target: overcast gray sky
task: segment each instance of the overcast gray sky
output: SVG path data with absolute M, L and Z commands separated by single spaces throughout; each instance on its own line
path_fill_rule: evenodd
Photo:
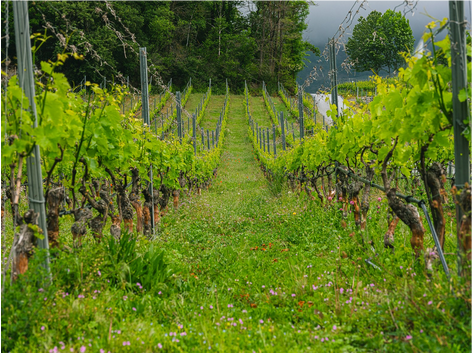
M 310 13 L 307 19 L 308 28 L 304 33 L 304 39 L 317 46 L 326 45 L 328 38 L 332 37 L 337 31 L 339 26 L 346 16 L 348 12 L 354 4 L 352 24 L 346 33 L 350 35 L 355 24 L 357 24 L 357 19 L 362 16 L 366 17 L 371 11 L 375 10 L 383 13 L 389 9 L 393 9 L 401 4 L 395 11 L 408 11 L 412 8 L 404 5 L 404 1 L 382 1 L 368 0 L 355 16 L 355 12 L 363 1 L 351 1 L 321 0 L 315 1 L 315 5 L 310 6 Z M 424 26 L 433 20 L 424 14 L 427 14 L 440 20 L 444 17 L 449 17 L 448 5 L 448 1 L 421 1 L 413 2 L 417 4 L 413 12 L 407 12 L 406 17 L 409 21 L 417 42 L 424 30 Z M 471 22 L 471 1 L 465 1 L 465 13 L 470 24 Z M 346 27 L 350 21 L 346 21 L 345 23 Z
M 405 1 L 384 1 L 368 0 L 361 9 L 362 0 L 356 1 L 320 0 L 314 1 L 315 5 L 310 5 L 310 13 L 307 18 L 306 22 L 308 26 L 303 35 L 304 39 L 319 48 L 322 53 L 328 42 L 328 38 L 333 38 L 341 24 L 345 27 L 350 26 L 345 30 L 344 43 L 350 37 L 359 17 L 366 17 L 374 10 L 383 13 L 389 9 L 405 13 L 412 29 L 416 45 L 424 32 L 426 24 L 433 20 L 427 14 L 437 19 L 449 17 L 448 0 L 430 1 L 422 0 L 409 2 L 417 5 L 413 7 L 407 6 Z M 300 85 L 306 79 L 314 66 L 321 68 L 318 78 L 310 85 L 308 92 L 314 92 L 322 86 L 327 86 L 329 81 L 327 74 L 330 65 L 322 58 L 317 58 L 311 53 L 307 65 L 298 75 L 298 81 Z M 367 79 L 371 72 L 359 73 L 348 73 L 341 69 L 340 65 L 347 55 L 341 50 L 337 56 L 338 66 L 338 82 L 355 79 Z M 468 27 L 471 28 L 472 18 L 472 8 L 471 1 L 465 1 L 465 16 L 468 21 Z M 352 15 L 346 16 L 352 8 Z M 439 34 L 445 36 L 447 32 Z

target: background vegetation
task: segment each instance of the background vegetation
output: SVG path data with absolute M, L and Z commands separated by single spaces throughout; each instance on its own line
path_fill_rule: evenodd
M 31 2 L 29 15 L 32 33 L 43 32 L 47 27 L 49 35 L 57 34 L 70 39 L 68 44 L 76 47 L 79 54 L 84 54 L 86 60 L 66 62 L 62 69 L 69 81 L 78 84 L 87 74 L 87 81 L 102 83 L 102 75 L 111 81 L 115 80 L 118 72 L 130 77 L 130 83 L 136 87 L 140 86 L 139 61 L 136 55 L 139 46 L 147 47 L 148 56 L 165 82 L 172 78 L 175 86 L 184 86 L 192 76 L 194 89 L 204 91 L 211 77 L 215 94 L 224 92 L 227 77 L 231 91 L 242 91 L 242 82 L 246 80 L 258 87 L 263 79 L 273 89 L 280 79 L 287 87 L 294 87 L 297 73 L 303 68 L 306 51 L 310 50 L 319 55 L 319 50 L 302 39 L 302 32 L 307 26 L 304 21 L 309 12 L 309 5 L 304 1 L 259 2 L 249 3 L 242 1 L 175 1 L 144 2 L 138 1 L 100 2 L 79 1 L 75 2 Z M 64 41 L 50 40 L 45 43 L 36 55 L 36 62 L 54 59 L 62 52 Z M 13 15 L 10 2 L 10 32 L 9 53 L 10 59 L 16 57 L 13 24 Z M 5 57 L 5 42 L 2 38 L 2 57 Z M 2 24 L 5 20 L 6 12 L 2 10 Z

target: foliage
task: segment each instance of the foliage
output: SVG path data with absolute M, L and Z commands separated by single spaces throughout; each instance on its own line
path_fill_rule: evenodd
M 380 230 L 386 227 L 387 204 L 384 200 L 370 208 L 367 234 L 373 241 L 376 257 L 371 248 L 364 248 L 350 236 L 355 230 L 354 221 L 348 220 L 346 229 L 341 226 L 340 201 L 323 208 L 303 196 L 299 198 L 285 190 L 278 199 L 265 187 L 266 183 L 253 158 L 250 145 L 244 135 L 247 128 L 242 105 L 233 103 L 239 98 L 232 97 L 232 119 L 228 119 L 228 128 L 237 138 L 228 138 L 222 158 L 222 169 L 206 196 L 187 198 L 179 210 L 171 210 L 154 245 L 164 250 L 166 262 L 174 273 L 166 284 L 151 293 L 136 285 L 133 291 L 107 281 L 112 275 L 111 268 L 104 265 L 107 257 L 106 247 L 87 242 L 82 248 L 71 251 L 65 249 L 52 258 L 53 284 L 49 287 L 39 287 L 36 278 L 30 277 L 28 290 L 23 280 L 6 287 L 2 303 L 2 349 L 14 352 L 75 351 L 148 352 L 213 351 L 308 351 L 374 351 L 407 352 L 418 350 L 429 352 L 447 351 L 468 352 L 471 345 L 471 286 L 454 273 L 452 281 L 446 280 L 439 267 L 431 278 L 407 250 L 408 238 L 405 226 L 396 231 L 394 252 L 383 247 Z M 140 254 L 151 245 L 147 240 L 140 236 L 135 247 Z M 381 270 L 372 267 L 365 262 L 369 257 Z M 451 256 L 448 263 L 454 264 L 457 257 Z M 72 245 L 69 233 L 65 239 Z
M 105 251 L 106 257 L 103 263 L 105 278 L 110 279 L 112 284 L 125 289 L 134 290 L 138 291 L 142 289 L 149 291 L 164 283 L 169 279 L 171 270 L 167 268 L 168 266 L 164 261 L 164 251 L 158 252 L 154 245 L 150 244 L 143 253 L 139 253 L 136 248 L 137 240 L 132 233 L 126 232 L 118 240 L 111 236 L 106 240 Z
M 165 2 L 88 2 L 62 3 L 36 2 L 30 3 L 29 14 L 32 33 L 43 32 L 46 26 L 50 35 L 54 34 L 58 40 L 48 41 L 36 54 L 36 63 L 55 59 L 57 54 L 63 52 L 65 43 L 62 39 L 69 38 L 69 48 L 84 54 L 85 60 L 80 62 L 67 61 L 60 69 L 71 83 L 78 84 L 86 76 L 89 82 L 101 82 L 104 76 L 111 82 L 121 82 L 120 78 L 129 77 L 132 87 L 140 87 L 138 51 L 139 46 L 146 47 L 149 62 L 153 63 L 159 75 L 165 82 L 172 78 L 175 87 L 184 87 L 189 77 L 193 78 L 194 88 L 201 92 L 206 89 L 209 78 L 213 80 L 214 94 L 222 94 L 225 90 L 225 80 L 228 79 L 231 91 L 241 91 L 241 81 L 255 82 L 268 81 L 274 88 L 278 79 L 291 86 L 295 83 L 296 75 L 304 65 L 305 53 L 310 50 L 318 55 L 318 49 L 303 40 L 302 33 L 306 27 L 305 20 L 309 12 L 309 5 L 304 1 L 269 3 L 257 1 L 250 6 L 250 11 L 241 11 L 246 4 L 240 1 L 208 2 L 169 1 Z M 10 31 L 9 58 L 16 58 L 14 34 Z M 5 21 L 5 11 L 2 11 L 2 21 Z M 13 29 L 13 15 L 9 26 Z
M 366 18 L 360 17 L 354 28 L 352 37 L 349 38 L 346 46 L 346 50 L 349 57 L 354 65 L 354 69 L 358 72 L 372 70 L 377 74 L 384 69 L 390 73 L 403 65 L 404 61 L 399 52 L 412 52 L 415 41 L 408 20 L 402 16 L 401 12 L 395 12 L 389 9 L 383 15 L 376 11 L 372 11 Z

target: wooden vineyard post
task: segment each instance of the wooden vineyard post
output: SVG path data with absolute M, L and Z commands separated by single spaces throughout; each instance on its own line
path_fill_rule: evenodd
M 275 159 L 277 154 L 276 141 L 276 127 L 277 126 L 273 125 L 273 145 L 274 153 Z
M 298 107 L 299 115 L 300 135 L 300 140 L 304 139 L 304 121 L 303 102 L 303 91 L 302 86 L 299 86 L 298 89 Z
M 178 137 L 181 144 L 182 142 L 182 130 L 181 111 L 181 95 L 179 91 L 177 92 L 176 93 L 176 101 L 177 116 L 177 129 Z
M 267 126 L 267 152 L 270 153 L 270 140 L 269 136 L 270 136 L 269 132 L 269 128 Z
M 209 134 L 209 130 L 207 130 L 207 140 L 208 150 L 210 150 L 210 141 Z
M 34 116 L 34 129 L 38 126 L 36 106 L 34 98 L 35 96 L 35 85 L 33 73 L 33 66 L 29 28 L 28 2 L 24 1 L 14 1 L 13 6 L 16 46 L 18 61 L 18 75 L 20 85 L 29 101 L 30 106 L 30 110 Z M 43 239 L 37 238 L 37 247 L 46 251 L 46 257 L 42 265 L 45 269 L 48 275 L 49 281 L 51 281 L 48 234 L 46 218 L 45 203 L 43 188 L 40 152 L 39 145 L 33 147 L 32 155 L 27 158 L 28 192 L 29 206 L 35 213 L 39 215 L 38 224 L 43 233 Z
M 282 144 L 282 148 L 284 152 L 286 149 L 285 132 L 285 126 L 284 115 L 283 110 L 282 112 L 280 112 L 281 128 Z
M 449 9 L 450 21 L 449 21 L 451 45 L 452 69 L 453 118 L 454 132 L 455 170 L 455 189 L 458 249 L 458 274 L 463 273 L 463 267 L 466 255 L 470 259 L 471 247 L 471 200 L 470 185 L 467 194 L 462 192 L 470 180 L 470 154 L 469 143 L 463 133 L 466 127 L 464 120 L 469 118 L 469 114 L 468 98 L 461 102 L 458 95 L 463 91 L 467 93 L 468 88 L 467 75 L 466 40 L 465 33 L 467 24 L 464 18 L 464 1 L 459 1 L 449 0 Z M 468 194 L 470 200 L 464 200 Z
M 196 116 L 197 115 L 193 114 L 192 119 L 193 135 L 193 139 L 194 155 L 196 156 L 197 149 L 196 132 Z

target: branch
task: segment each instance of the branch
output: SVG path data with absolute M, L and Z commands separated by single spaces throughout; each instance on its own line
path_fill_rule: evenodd
M 384 188 L 385 188 L 387 193 L 390 188 L 390 183 L 388 179 L 387 178 L 387 169 L 386 171 L 388 160 L 392 157 L 394 149 L 395 149 L 398 143 L 398 135 L 395 140 L 394 144 L 391 150 L 389 151 L 382 164 L 382 169 L 381 173 L 384 184 Z
M 47 188 L 45 193 L 45 197 L 47 200 L 49 190 L 50 188 L 50 182 L 51 176 L 56 166 L 63 158 L 64 150 L 60 145 L 58 142 L 58 146 L 61 152 L 60 157 L 56 157 L 52 167 L 51 168 L 48 173 L 46 181 L 46 186 Z

